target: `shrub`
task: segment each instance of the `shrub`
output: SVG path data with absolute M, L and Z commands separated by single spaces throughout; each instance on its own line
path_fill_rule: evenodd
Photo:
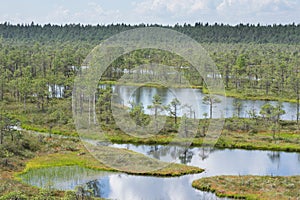
M 29 199 L 26 195 L 21 192 L 11 192 L 7 194 L 1 197 L 0 196 L 0 200 L 25 200 Z

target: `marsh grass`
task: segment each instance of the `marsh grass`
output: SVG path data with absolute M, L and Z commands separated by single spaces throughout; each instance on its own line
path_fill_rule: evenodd
M 37 157 L 27 162 L 26 167 L 22 172 L 16 174 L 16 178 L 20 180 L 20 175 L 24 174 L 34 169 L 45 168 L 49 167 L 62 166 L 74 166 L 74 165 L 91 169 L 105 171 L 123 172 L 125 173 L 137 175 L 162 176 L 180 176 L 186 174 L 200 173 L 204 171 L 204 170 L 197 167 L 187 166 L 182 164 L 168 163 L 162 162 L 158 160 L 150 158 L 139 153 L 127 150 L 110 147 L 95 147 L 94 151 L 97 150 L 97 156 L 103 159 L 112 158 L 119 159 L 117 158 L 122 158 L 122 163 L 118 160 L 112 161 L 116 163 L 119 162 L 120 165 L 115 165 L 117 168 L 108 167 L 94 158 L 93 156 L 87 153 L 80 155 L 75 152 L 59 153 L 53 154 Z M 144 167 L 147 162 L 149 168 Z
M 255 199 L 266 200 L 276 199 L 285 200 L 298 200 L 300 196 L 300 176 L 281 177 L 263 176 L 218 176 L 212 177 L 203 178 L 193 181 L 192 186 L 195 188 L 200 190 L 214 192 L 217 196 L 222 197 L 228 197 L 238 199 L 257 200 Z
M 83 185 L 88 182 L 96 179 L 102 176 L 107 175 L 107 172 L 97 171 L 99 170 L 94 170 L 78 166 L 68 166 L 52 167 L 46 168 L 32 169 L 23 174 L 19 176 L 23 182 L 30 185 L 37 186 L 37 187 L 49 190 L 74 190 L 75 187 Z
M 270 150 L 294 152 L 300 152 L 300 134 L 295 121 L 280 121 L 281 127 L 274 138 L 270 130 L 266 126 L 263 120 L 235 118 L 230 118 L 225 120 L 225 125 L 219 139 L 215 145 L 218 148 L 233 148 L 259 150 Z M 149 144 L 156 144 L 167 145 L 171 143 L 182 142 L 191 142 L 191 146 L 214 145 L 213 142 L 211 144 L 207 139 L 209 135 L 206 136 L 206 144 L 203 144 L 203 137 L 199 136 L 192 138 L 187 138 L 181 139 L 177 137 L 176 129 L 170 125 L 173 119 L 167 116 L 167 126 L 159 133 L 147 138 L 134 137 L 123 132 L 114 125 L 102 127 L 103 135 L 99 135 L 95 130 L 95 133 L 80 133 L 81 138 L 94 139 L 116 143 Z M 70 121 L 73 120 L 67 120 L 66 123 L 58 122 L 53 125 L 50 130 L 49 114 L 38 111 L 35 105 L 28 103 L 28 108 L 32 111 L 29 113 L 22 112 L 22 104 L 14 104 L 7 104 L 5 112 L 8 112 L 9 115 L 17 119 L 21 122 L 21 126 L 25 129 L 41 132 L 67 136 L 78 137 L 75 127 Z M 68 106 L 67 100 L 55 100 L 54 105 L 60 104 Z M 65 111 L 66 118 L 72 119 L 72 115 L 70 111 Z M 203 122 L 205 120 L 200 120 L 200 127 Z M 245 126 L 251 127 L 245 130 Z M 178 122 L 180 122 L 180 118 L 178 118 Z

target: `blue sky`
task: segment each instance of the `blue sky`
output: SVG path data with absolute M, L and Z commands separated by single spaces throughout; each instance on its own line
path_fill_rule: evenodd
M 0 0 L 0 23 L 7 21 L 14 24 L 21 23 L 29 23 L 33 22 L 41 24 L 51 23 L 54 24 L 67 24 L 71 23 L 92 24 L 129 23 L 131 24 L 148 23 L 168 24 L 173 25 L 177 23 L 189 23 L 202 22 L 232 24 L 232 25 L 240 23 L 269 24 L 280 23 L 285 24 L 295 22 L 296 24 L 300 23 L 300 0 L 7 0 Z

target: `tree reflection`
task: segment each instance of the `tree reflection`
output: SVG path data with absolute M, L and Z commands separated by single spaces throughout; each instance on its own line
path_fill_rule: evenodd
M 91 181 L 86 184 L 89 191 L 90 190 L 91 190 L 95 198 L 96 197 L 103 197 L 104 193 L 103 186 L 99 180 L 95 180 Z
M 186 164 L 190 163 L 194 154 L 190 149 L 186 148 L 185 149 L 183 152 L 183 153 L 180 154 L 179 157 L 181 164 Z
M 210 149 L 208 148 L 201 148 L 199 154 L 199 156 L 202 160 L 203 161 L 209 157 Z
M 150 148 L 148 152 L 146 153 L 149 155 L 153 156 L 153 158 L 155 158 L 159 160 L 160 160 L 160 157 L 165 156 L 168 154 L 169 154 L 170 149 L 166 147 L 161 146 L 163 147 L 161 147 L 157 145 L 152 145 L 154 146 L 150 146 Z
M 272 152 L 267 154 L 272 163 L 276 164 L 277 162 L 277 168 L 279 168 L 280 160 L 280 152 Z
M 157 159 L 167 161 L 165 160 L 170 161 L 170 159 L 175 160 L 179 160 L 182 164 L 186 164 L 191 163 L 193 156 L 197 155 L 197 158 L 201 159 L 203 161 L 207 159 L 212 152 L 218 151 L 219 150 L 212 147 L 192 148 L 188 148 L 190 147 L 186 145 L 178 146 L 168 146 L 152 145 L 154 146 L 149 146 L 149 148 L 147 151 L 147 155 Z
M 192 150 L 185 146 L 163 146 L 153 145 L 155 146 L 150 146 L 150 148 L 147 153 L 149 155 L 157 159 L 164 160 L 166 159 L 162 158 L 163 157 L 171 157 L 168 159 L 177 160 L 179 159 L 182 164 L 185 164 L 190 163 L 194 154 L 192 151 Z

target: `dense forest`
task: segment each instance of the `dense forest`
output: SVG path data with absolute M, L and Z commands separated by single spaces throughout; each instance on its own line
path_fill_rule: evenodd
M 300 25 L 293 24 L 285 25 L 277 24 L 265 26 L 259 24 L 255 25 L 251 24 L 240 24 L 235 26 L 220 24 L 209 25 L 211 24 L 196 23 L 193 25 L 187 24 L 181 25 L 177 24 L 174 26 L 165 26 L 154 24 L 148 24 L 130 25 L 122 24 L 100 25 L 93 26 L 91 25 L 71 24 L 65 25 L 53 25 L 49 24 L 45 25 L 31 24 L 22 24 L 12 25 L 6 22 L 6 23 L 0 25 L 0 36 L 9 40 L 49 42 L 58 41 L 62 42 L 71 41 L 79 41 L 98 42 L 120 32 L 136 28 L 149 27 L 156 27 L 169 28 L 186 34 L 199 42 L 212 43 L 212 42 L 223 43 L 261 43 L 296 44 L 300 44 Z

